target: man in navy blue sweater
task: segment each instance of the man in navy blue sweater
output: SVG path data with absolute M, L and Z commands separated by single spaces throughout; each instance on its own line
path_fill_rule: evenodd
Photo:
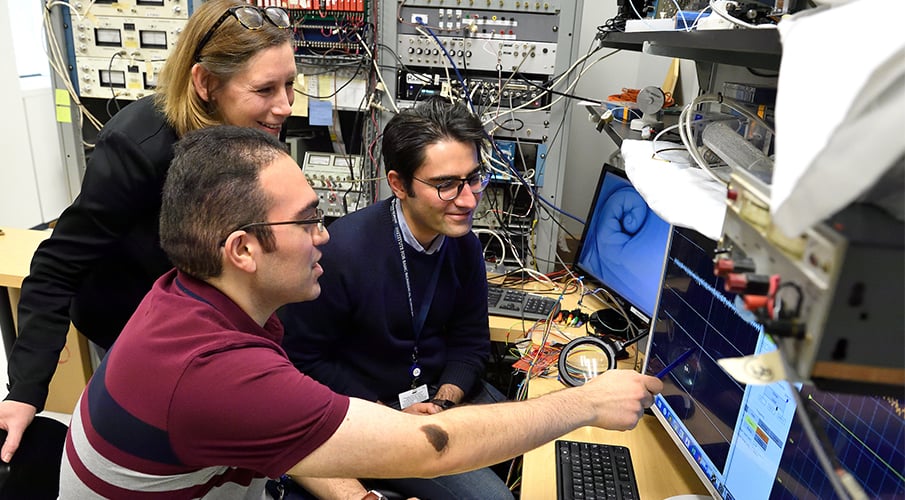
M 434 414 L 459 403 L 493 402 L 504 397 L 482 379 L 490 347 L 487 311 L 487 281 L 481 245 L 471 230 L 473 213 L 488 182 L 490 173 L 482 166 L 481 153 L 485 138 L 481 121 L 461 105 L 435 98 L 397 115 L 388 123 L 383 133 L 382 153 L 388 182 L 394 196 L 339 219 L 330 226 L 331 241 L 325 246 L 321 263 L 325 271 L 320 280 L 322 293 L 316 301 L 288 305 L 279 313 L 286 330 L 283 345 L 292 361 L 301 371 L 342 394 L 379 402 L 415 414 Z M 398 492 L 425 499 L 513 498 L 503 482 L 489 468 L 435 479 L 407 479 L 383 484 Z

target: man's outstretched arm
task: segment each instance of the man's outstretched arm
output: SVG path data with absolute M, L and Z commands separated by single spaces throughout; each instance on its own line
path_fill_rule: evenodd
M 429 416 L 414 416 L 362 400 L 352 399 L 344 421 L 329 440 L 291 469 L 290 475 L 317 477 L 362 477 L 383 478 L 406 477 L 434 477 L 476 469 L 515 457 L 580 427 L 588 425 L 614 430 L 629 430 L 636 426 L 646 408 L 652 404 L 654 395 L 662 390 L 662 381 L 628 370 L 610 370 L 580 387 L 565 389 L 526 401 L 458 407 Z

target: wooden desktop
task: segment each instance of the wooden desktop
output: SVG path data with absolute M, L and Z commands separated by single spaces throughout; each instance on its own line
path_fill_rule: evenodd
M 3 302 L 0 306 L 2 313 L 0 324 L 4 338 L 4 346 L 8 355 L 11 347 L 15 340 L 16 330 L 16 311 L 22 283 L 24 279 L 28 274 L 32 257 L 38 245 L 51 234 L 46 231 L 41 231 L 12 228 L 0 228 L 0 284 L 0 289 L 9 298 L 3 298 Z
M 39 244 L 50 236 L 50 231 L 31 230 L 3 227 L 0 236 L 0 299 L 0 324 L 7 358 L 16 337 L 17 327 L 17 309 L 22 282 L 29 273 L 32 257 Z M 45 409 L 53 412 L 71 414 L 80 395 L 92 373 L 87 340 L 70 324 L 67 340 L 54 376 L 51 381 Z
M 645 414 L 635 429 L 623 432 L 584 427 L 565 435 L 563 439 L 621 445 L 629 448 L 641 499 L 661 499 L 684 494 L 710 495 L 678 448 L 654 416 Z M 521 500 L 551 500 L 556 498 L 556 467 L 553 441 L 524 454 L 522 467 Z M 524 338 L 534 322 L 503 317 L 491 316 L 489 320 L 492 341 L 512 343 Z M 528 397 L 533 397 L 564 388 L 563 384 L 554 378 L 532 378 L 528 383 Z M 589 313 L 604 307 L 595 297 L 585 297 L 582 301 L 582 311 Z M 579 297 L 573 293 L 563 297 L 563 309 L 571 310 L 577 307 Z M 585 335 L 585 326 L 561 328 L 569 338 Z M 618 362 L 620 369 L 632 369 L 636 359 L 633 352 L 629 359 Z M 552 288 L 533 284 L 527 286 L 526 290 L 541 293 Z M 534 341 L 539 341 L 539 334 L 533 334 Z

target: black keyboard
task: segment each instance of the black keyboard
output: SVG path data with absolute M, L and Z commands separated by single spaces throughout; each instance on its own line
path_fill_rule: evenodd
M 639 499 L 636 481 L 628 448 L 621 446 L 563 440 L 557 440 L 555 444 L 557 456 L 557 500 L 585 499 L 583 500 L 599 499 L 634 500 Z
M 516 289 L 490 285 L 488 291 L 488 311 L 490 315 L 502 316 L 532 320 L 546 319 L 550 313 L 557 305 L 557 301 L 552 298 Z

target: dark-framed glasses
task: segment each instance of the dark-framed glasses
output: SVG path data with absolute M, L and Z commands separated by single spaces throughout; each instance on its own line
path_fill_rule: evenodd
M 280 29 L 288 29 L 291 25 L 289 15 L 283 8 L 277 7 L 271 7 L 261 8 L 251 5 L 231 7 L 215 22 L 202 38 L 194 54 L 193 60 L 200 63 L 200 55 L 202 50 L 210 40 L 214 33 L 225 20 L 232 16 L 245 28 L 251 30 L 258 30 L 264 27 L 265 20 Z
M 308 225 L 315 225 L 319 233 L 325 231 L 325 221 L 323 209 L 317 208 L 315 217 L 306 219 L 286 221 L 266 222 L 255 222 L 242 225 L 230 232 L 230 234 L 236 231 L 247 231 L 250 229 L 257 227 L 287 225 L 297 225 L 301 226 Z M 220 246 L 224 245 L 228 236 L 220 242 Z
M 485 190 L 490 180 L 491 176 L 490 172 L 483 169 L 473 173 L 465 178 L 455 178 L 442 181 L 438 183 L 429 182 L 413 176 L 414 179 L 422 183 L 435 188 L 440 199 L 444 201 L 451 201 L 457 198 L 461 193 L 466 183 L 473 194 L 479 194 Z

